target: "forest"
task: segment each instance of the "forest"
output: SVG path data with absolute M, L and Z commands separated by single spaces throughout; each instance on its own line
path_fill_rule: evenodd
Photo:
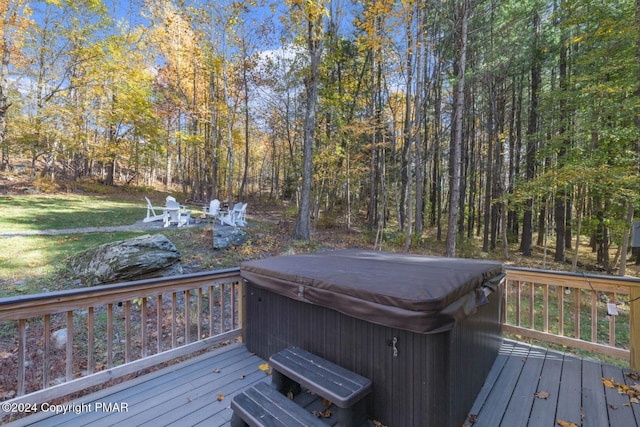
M 291 202 L 297 209 L 295 235 L 304 240 L 319 221 L 366 229 L 379 236 L 390 227 L 403 234 L 407 247 L 431 229 L 453 257 L 462 241 L 480 238 L 483 251 L 502 251 L 507 259 L 509 246 L 517 243 L 524 257 L 548 238 L 556 261 L 569 262 L 566 250 L 590 245 L 604 271 L 624 273 L 639 187 L 640 141 L 640 0 L 405 0 L 401 1 L 365 0 L 204 1 L 200 0 L 0 0 L 2 28 L 0 35 L 0 174 L 23 168 L 35 179 L 58 181 L 96 180 L 106 185 L 128 185 L 179 190 L 193 200 L 241 200 L 252 197 Z

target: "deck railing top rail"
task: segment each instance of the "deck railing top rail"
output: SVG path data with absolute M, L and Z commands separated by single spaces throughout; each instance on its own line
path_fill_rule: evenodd
M 223 284 L 239 277 L 240 268 L 227 269 L 160 278 L 149 279 L 83 288 L 28 295 L 14 297 L 0 298 L 0 321 L 26 319 L 26 318 L 85 308 L 89 306 L 117 303 L 127 300 L 147 297 L 170 291 L 182 291 L 196 287 L 205 283 L 209 285 Z
M 623 277 L 571 272 L 544 270 L 515 267 L 505 267 L 508 277 L 513 280 L 530 281 L 538 283 L 552 283 L 555 285 L 566 285 L 573 288 L 591 289 L 592 288 L 602 291 L 612 292 L 629 293 L 631 288 L 640 288 L 640 278 Z

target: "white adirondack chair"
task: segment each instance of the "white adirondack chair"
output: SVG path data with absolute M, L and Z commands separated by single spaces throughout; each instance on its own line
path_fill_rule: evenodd
M 203 210 L 204 213 L 208 220 L 214 219 L 215 220 L 221 214 L 220 207 L 220 201 L 217 199 L 215 199 L 211 201 L 209 207 L 205 206 Z
M 247 225 L 246 218 L 246 209 L 248 204 L 244 203 L 241 208 L 237 214 L 236 221 L 236 225 L 239 226 L 243 227 Z
M 185 206 L 181 206 L 176 200 L 173 196 L 167 196 L 166 200 L 166 204 L 163 209 L 163 213 L 164 227 L 168 227 L 172 224 L 175 224 L 179 227 L 186 225 L 190 222 L 190 212 Z
M 163 214 L 157 214 L 154 209 L 158 209 L 159 211 L 164 209 L 164 207 L 154 207 L 148 197 L 145 197 L 145 198 L 147 202 L 147 211 L 146 216 L 143 220 L 144 223 L 148 222 L 159 221 L 164 219 L 164 211 Z
M 235 227 L 238 226 L 237 221 L 243 205 L 242 203 L 236 203 L 233 208 L 222 214 L 220 218 L 221 225 L 226 225 L 224 224 L 230 225 Z

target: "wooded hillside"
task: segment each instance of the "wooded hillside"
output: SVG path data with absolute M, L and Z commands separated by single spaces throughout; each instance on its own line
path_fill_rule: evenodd
M 555 260 L 565 260 L 567 248 L 591 244 L 603 268 L 611 272 L 618 265 L 623 273 L 634 210 L 638 202 L 640 154 L 640 0 L 607 2 L 591 0 L 468 0 L 346 1 L 288 0 L 284 2 L 175 0 L 50 0 L 44 1 L 0 0 L 3 30 L 0 34 L 0 168 L 6 172 L 28 158 L 31 173 L 52 180 L 96 179 L 108 185 L 128 184 L 181 190 L 195 200 L 263 198 L 294 201 L 299 207 L 297 235 L 308 239 L 308 228 L 319 220 L 361 225 L 375 232 L 391 226 L 404 232 L 408 245 L 428 227 L 447 243 L 449 255 L 456 255 L 456 242 L 482 235 L 484 251 L 507 249 L 507 242 L 518 242 L 525 256 L 545 239 L 555 242 Z

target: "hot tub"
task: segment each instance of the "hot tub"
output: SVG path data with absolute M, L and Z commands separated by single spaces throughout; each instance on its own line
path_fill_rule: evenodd
M 502 338 L 500 309 L 502 264 L 497 262 L 424 256 L 357 250 L 346 250 L 277 257 L 242 263 L 240 272 L 247 286 L 246 343 L 248 349 L 265 359 L 288 346 L 299 346 L 372 380 L 373 391 L 366 402 L 370 417 L 389 427 L 435 427 L 458 426 L 462 424 L 496 357 Z

